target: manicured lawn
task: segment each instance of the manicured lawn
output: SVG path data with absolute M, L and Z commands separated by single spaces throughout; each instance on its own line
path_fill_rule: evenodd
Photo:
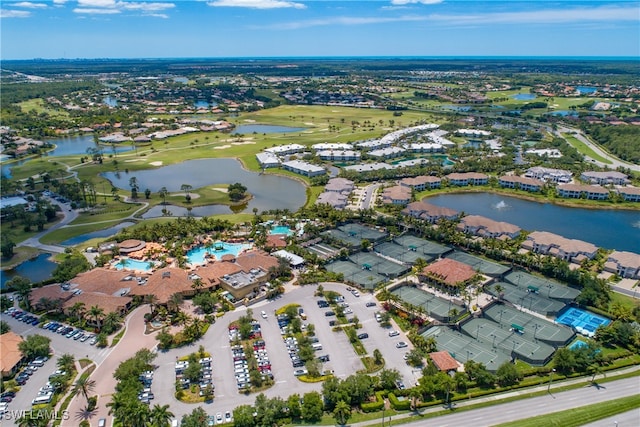
M 38 114 L 45 113 L 53 117 L 68 117 L 69 114 L 65 110 L 60 110 L 52 109 L 44 105 L 44 102 L 42 98 L 36 98 L 21 102 L 18 105 L 23 112 L 28 112 L 34 109 Z
M 582 154 L 596 160 L 607 164 L 611 164 L 611 161 L 601 156 L 594 151 L 587 145 L 573 136 L 569 134 L 564 133 L 562 135 L 565 140 L 572 146 L 578 150 Z
M 576 427 L 615 415 L 629 411 L 640 407 L 640 395 L 636 395 L 609 401 L 558 412 L 542 415 L 535 417 L 497 425 L 496 427 L 533 427 L 544 426 L 551 427 L 555 426 L 562 427 Z

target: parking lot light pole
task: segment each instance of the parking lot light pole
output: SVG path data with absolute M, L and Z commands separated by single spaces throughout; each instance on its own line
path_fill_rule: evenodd
M 551 370 L 549 379 L 548 388 L 548 392 L 550 392 L 550 389 L 553 377 L 553 373 L 556 372 L 556 369 L 552 369 L 552 372 Z

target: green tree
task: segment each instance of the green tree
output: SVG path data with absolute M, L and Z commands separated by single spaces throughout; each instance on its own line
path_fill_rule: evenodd
M 72 394 L 76 395 L 80 394 L 89 402 L 90 393 L 94 391 L 96 385 L 95 381 L 86 376 L 80 376 L 75 382 L 72 390 Z
M 18 344 L 19 349 L 27 361 L 28 360 L 32 360 L 38 357 L 48 357 L 50 353 L 50 344 L 51 340 L 47 337 L 40 335 L 28 335 L 23 341 Z
M 3 233 L 2 237 L 0 239 L 0 252 L 3 258 L 10 259 L 14 254 L 14 249 L 16 245 L 14 241 L 9 237 L 7 233 Z
M 169 410 L 169 404 L 160 406 L 161 405 L 155 404 L 151 410 L 149 416 L 152 427 L 169 427 L 171 420 L 175 415 Z
M 571 373 L 575 366 L 575 361 L 574 354 L 568 347 L 563 347 L 558 349 L 555 353 L 553 357 L 553 365 L 557 371 L 561 373 L 566 375 Z
M 400 380 L 401 376 L 397 369 L 383 369 L 379 375 L 379 379 L 380 385 L 384 390 L 390 391 L 396 388 L 396 382 Z
M 306 422 L 314 423 L 319 421 L 322 417 L 323 411 L 323 407 L 322 398 L 319 392 L 312 391 L 314 392 L 305 393 L 303 397 L 303 401 L 301 409 L 301 418 Z
M 294 420 L 299 420 L 301 417 L 301 410 L 300 397 L 297 393 L 292 395 L 290 395 L 287 401 L 287 406 L 289 409 L 289 416 Z
M 252 427 L 256 426 L 253 414 L 255 409 L 250 405 L 241 405 L 236 407 L 233 411 L 233 419 L 235 427 Z
M 183 416 L 181 420 L 181 427 L 202 427 L 207 425 L 208 416 L 202 407 L 194 408 L 191 413 Z
M 6 321 L 0 321 L 0 335 L 4 334 L 10 331 L 11 329 L 9 325 Z
M 506 387 L 517 384 L 521 380 L 521 375 L 518 370 L 515 364 L 508 361 L 501 364 L 496 372 L 496 379 L 498 384 L 503 387 Z
M 345 425 L 348 420 L 351 416 L 351 408 L 345 401 L 340 400 L 337 403 L 332 414 L 339 425 Z
M 7 288 L 12 289 L 24 302 L 28 310 L 31 307 L 30 296 L 32 289 L 31 282 L 27 279 L 21 276 L 15 276 L 5 284 Z
M 74 355 L 69 353 L 64 353 L 66 354 L 61 355 L 56 364 L 58 368 L 68 373 L 75 371 L 75 359 Z

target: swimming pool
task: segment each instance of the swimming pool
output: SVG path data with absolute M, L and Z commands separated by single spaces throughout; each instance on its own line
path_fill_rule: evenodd
M 220 241 L 207 246 L 199 246 L 188 251 L 186 256 L 190 264 L 204 264 L 206 255 L 212 255 L 218 260 L 220 260 L 222 256 L 229 254 L 236 256 L 244 250 L 250 249 L 252 246 L 251 244 L 229 243 Z
M 114 263 L 114 267 L 118 270 L 124 270 L 122 269 L 131 270 L 142 271 L 147 272 L 151 271 L 155 266 L 153 262 L 149 261 L 142 261 L 129 258 L 121 258 L 119 261 Z
M 289 236 L 294 234 L 290 227 L 286 226 L 277 226 L 272 228 L 269 232 L 269 234 L 274 235 L 279 235 L 283 234 Z
M 585 310 L 579 309 L 574 307 L 570 307 L 565 311 L 559 314 L 556 320 L 559 323 L 571 326 L 577 330 L 578 332 L 591 337 L 595 334 L 596 329 L 601 326 L 605 326 L 610 323 L 610 320 Z

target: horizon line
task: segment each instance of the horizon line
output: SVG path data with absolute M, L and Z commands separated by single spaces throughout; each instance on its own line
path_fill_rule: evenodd
M 590 56 L 578 55 L 574 56 L 568 55 L 362 55 L 364 56 L 352 55 L 320 56 L 310 55 L 312 56 L 255 56 L 185 57 L 103 57 L 49 58 L 37 57 L 33 58 L 11 59 L 6 58 L 2 59 L 3 62 L 10 61 L 100 61 L 155 60 L 297 60 L 317 60 L 330 59 L 353 60 L 377 60 L 392 59 L 435 60 L 439 59 L 456 60 L 487 60 L 491 59 L 500 60 L 508 59 L 529 60 L 583 60 L 604 61 L 608 60 L 629 61 L 635 61 L 640 62 L 639 56 L 606 56 L 598 55 Z

